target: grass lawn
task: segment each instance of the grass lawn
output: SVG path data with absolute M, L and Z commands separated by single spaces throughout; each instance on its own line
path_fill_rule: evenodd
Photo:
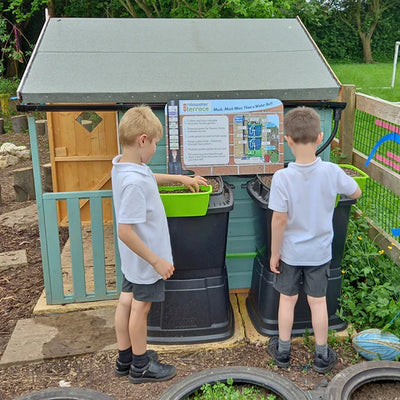
M 389 101 L 396 102 L 400 102 L 400 62 L 398 62 L 394 88 L 391 88 L 391 84 L 393 71 L 393 63 L 356 64 L 355 63 L 351 64 L 331 63 L 330 65 L 333 70 L 342 84 L 354 84 L 356 87 L 356 91 Z

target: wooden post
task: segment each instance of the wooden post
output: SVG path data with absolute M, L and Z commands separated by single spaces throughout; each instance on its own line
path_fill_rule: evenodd
M 47 163 L 42 166 L 43 176 L 43 186 L 44 192 L 53 192 L 52 178 L 51 163 Z
M 2 118 L 0 118 L 0 135 L 5 133 L 4 130 L 4 119 Z
M 19 115 L 11 117 L 11 118 L 13 130 L 14 133 L 24 133 L 28 128 L 28 124 L 26 115 Z
M 355 85 L 342 85 L 340 96 L 340 100 L 347 103 L 346 108 L 342 112 L 341 120 L 340 122 L 339 139 L 340 147 L 346 163 L 352 164 L 353 150 L 354 132 L 355 110 L 356 105 L 355 102 Z
M 21 202 L 30 200 L 35 199 L 35 194 L 33 174 L 33 168 L 31 167 L 25 168 L 17 169 L 13 171 L 14 181 L 14 189 L 16 197 L 16 202 Z
M 42 135 L 42 136 L 46 134 L 47 132 L 47 120 L 36 120 L 35 122 L 37 133 L 38 135 Z

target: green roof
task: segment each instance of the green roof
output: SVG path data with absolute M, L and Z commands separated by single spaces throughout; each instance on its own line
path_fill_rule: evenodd
M 137 19 L 53 18 L 46 21 L 18 90 L 19 96 L 23 103 L 164 103 L 174 99 L 216 99 L 277 98 L 283 100 L 335 100 L 338 95 L 340 84 L 299 19 Z

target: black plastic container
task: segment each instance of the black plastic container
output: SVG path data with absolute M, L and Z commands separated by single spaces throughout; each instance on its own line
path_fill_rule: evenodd
M 195 279 L 221 275 L 224 271 L 225 265 L 226 248 L 228 229 L 229 213 L 233 207 L 233 196 L 231 188 L 224 182 L 220 176 L 214 177 L 219 183 L 219 191 L 210 195 L 209 204 L 206 216 L 194 217 L 169 217 L 168 220 L 175 271 L 172 279 Z
M 257 176 L 247 183 L 247 190 L 254 203 L 254 207 L 258 210 L 259 218 L 259 225 L 256 231 L 255 240 L 255 245 L 258 255 L 254 263 L 251 287 L 246 303 L 248 312 L 252 321 L 258 332 L 270 336 L 278 334 L 277 318 L 279 294 L 272 286 L 273 275 L 269 267 L 271 235 L 271 225 L 272 211 L 268 207 L 270 188 L 262 180 L 262 176 Z M 339 319 L 336 315 L 341 288 L 341 263 L 347 232 L 348 223 L 351 206 L 357 201 L 346 197 L 341 197 L 334 212 L 333 221 L 334 238 L 332 244 L 332 259 L 330 267 L 330 277 L 328 282 L 327 297 L 329 324 L 329 329 L 342 330 L 346 328 L 347 324 Z M 295 316 L 293 328 L 293 335 L 303 335 L 306 329 L 311 330 L 311 315 L 304 291 L 300 289 L 299 298 L 295 310 Z
M 174 344 L 199 343 L 226 340 L 234 333 L 234 322 L 232 309 L 229 299 L 228 281 L 226 271 L 222 275 L 206 278 L 179 280 L 166 280 L 165 302 L 161 303 L 153 303 L 148 319 L 148 343 Z
M 166 281 L 165 301 L 161 303 L 153 303 L 148 318 L 148 341 L 152 343 L 175 344 L 212 342 L 228 339 L 234 332 L 234 323 L 232 309 L 229 298 L 228 280 L 225 261 L 229 214 L 233 207 L 233 196 L 232 191 L 228 185 L 224 183 L 221 177 L 211 177 L 217 180 L 219 185 L 219 191 L 211 194 L 206 215 L 193 217 L 168 217 L 168 221 L 175 271 L 172 277 Z
M 274 336 L 278 335 L 278 315 L 279 293 L 273 287 L 273 274 L 270 270 L 269 265 L 265 265 L 258 256 L 254 262 L 251 289 L 246 300 L 247 311 L 254 326 L 259 333 L 266 336 Z M 347 323 L 343 321 L 335 315 L 338 308 L 338 298 L 340 294 L 342 277 L 340 267 L 336 268 L 331 268 L 326 297 L 327 301 L 329 330 L 341 331 L 347 327 Z M 312 333 L 311 315 L 304 290 L 300 289 L 299 297 L 295 307 L 292 336 L 302 336 L 307 330 Z
M 272 211 L 268 207 L 270 188 L 262 181 L 262 177 L 257 176 L 247 183 L 247 190 L 250 196 L 254 200 L 254 205 L 258 211 L 260 223 L 256 230 L 255 241 L 256 250 L 264 263 L 266 264 L 270 257 L 271 229 L 271 225 Z M 356 201 L 345 196 L 341 196 L 333 215 L 333 227 L 334 235 L 332 245 L 332 254 L 331 269 L 339 267 L 343 256 L 343 252 L 347 234 L 348 223 L 351 207 Z

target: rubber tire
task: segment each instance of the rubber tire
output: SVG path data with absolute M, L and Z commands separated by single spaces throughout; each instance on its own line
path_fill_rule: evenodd
M 348 400 L 350 396 L 356 389 L 365 384 L 376 381 L 389 380 L 395 380 L 400 381 L 400 363 L 392 361 L 367 361 L 347 368 L 336 374 L 329 384 L 326 393 L 326 400 Z
M 109 395 L 93 390 L 85 388 L 49 388 L 38 392 L 34 392 L 15 399 L 13 400 L 115 400 L 115 398 Z
M 183 379 L 167 389 L 157 400 L 180 400 L 200 389 L 203 384 L 208 383 L 212 384 L 218 382 L 226 382 L 230 377 L 236 382 L 253 384 L 271 390 L 286 400 L 304 400 L 309 399 L 301 389 L 288 379 L 270 371 L 264 369 L 241 366 L 238 367 L 225 367 L 209 369 L 193 374 Z

